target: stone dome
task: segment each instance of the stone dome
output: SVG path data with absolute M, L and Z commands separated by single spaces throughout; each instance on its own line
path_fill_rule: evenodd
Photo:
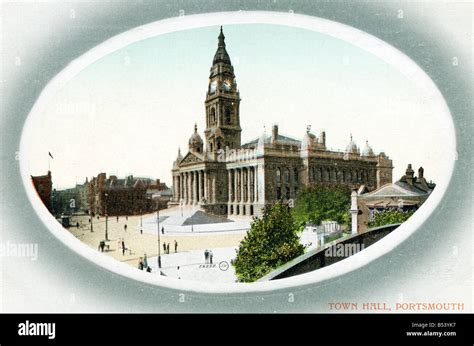
M 345 152 L 345 153 L 352 154 L 358 154 L 359 152 L 359 150 L 356 144 L 353 140 L 352 135 L 350 137 L 350 141 L 346 147 Z
M 369 145 L 367 140 L 366 143 L 366 144 L 363 150 L 361 155 L 364 156 L 375 156 L 375 155 L 371 147 Z
M 197 131 L 197 126 L 196 124 L 194 128 L 194 132 L 191 136 L 188 143 L 189 145 L 189 149 L 192 150 L 199 152 L 202 152 L 203 145 L 203 141 L 201 137 Z

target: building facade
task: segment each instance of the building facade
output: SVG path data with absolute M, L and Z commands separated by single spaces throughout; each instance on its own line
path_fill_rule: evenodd
M 436 184 L 431 181 L 428 182 L 424 176 L 424 170 L 422 166 L 418 170 L 418 176 L 416 176 L 411 164 L 409 164 L 404 175 L 399 180 L 394 183 L 386 184 L 375 190 L 370 192 L 362 185 L 358 192 L 352 191 L 352 205 L 351 209 L 352 217 L 352 233 L 362 233 L 368 230 L 370 222 L 372 222 L 376 214 L 388 210 L 395 210 L 403 212 L 415 212 L 425 202 L 435 188 Z
M 41 176 L 31 176 L 33 185 L 39 196 L 42 201 L 47 208 L 51 213 L 52 209 L 52 178 L 51 171 L 47 171 L 49 172 L 45 175 Z
M 81 184 L 77 184 L 74 188 L 59 190 L 53 189 L 52 196 L 52 213 L 55 215 L 68 215 L 80 213 L 89 213 L 89 196 L 88 198 L 89 185 L 88 178 L 86 178 L 85 182 Z
M 316 136 L 307 126 L 302 141 L 280 134 L 278 126 L 274 125 L 270 134 L 263 133 L 259 138 L 244 144 L 241 143 L 240 104 L 241 99 L 230 58 L 226 50 L 225 37 L 221 29 L 218 39 L 218 45 L 210 71 L 208 88 L 205 101 L 205 122 L 204 139 L 200 136 L 196 124 L 188 143 L 188 152 L 182 157 L 180 150 L 172 168 L 173 184 L 173 197 L 169 205 L 198 205 L 210 212 L 217 214 L 242 215 L 261 215 L 262 209 L 278 200 L 289 200 L 295 198 L 302 187 L 314 184 L 331 182 L 345 184 L 354 189 L 364 184 L 369 191 L 388 183 L 392 182 L 392 161 L 383 152 L 376 155 L 367 143 L 362 152 L 351 138 L 345 151 L 338 152 L 326 149 L 326 132 Z
M 101 173 L 96 177 L 92 178 L 89 184 L 89 204 L 91 213 L 95 215 L 107 215 L 112 216 L 141 214 L 154 211 L 158 207 L 163 208 L 167 203 L 162 203 L 154 197 L 158 195 L 157 192 L 162 192 L 159 196 L 166 195 L 165 191 L 169 190 L 165 183 L 161 183 L 159 179 L 155 180 L 147 178 L 136 178 L 129 176 L 124 179 L 120 179 L 113 175 L 106 177 L 106 173 Z

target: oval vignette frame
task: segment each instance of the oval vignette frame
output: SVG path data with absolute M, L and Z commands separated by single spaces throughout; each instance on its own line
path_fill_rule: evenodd
M 142 272 L 131 266 L 99 253 L 80 241 L 62 227 L 42 204 L 32 184 L 25 155 L 20 155 L 20 170 L 29 200 L 41 220 L 55 237 L 59 239 L 68 247 L 88 260 L 108 270 L 131 279 L 168 288 L 201 293 L 235 293 L 268 291 L 313 284 L 341 276 L 364 266 L 381 256 L 387 254 L 408 238 L 418 229 L 437 207 L 446 191 L 452 176 L 456 154 L 455 130 L 451 114 L 441 93 L 429 76 L 412 60 L 400 51 L 387 43 L 367 33 L 344 24 L 316 17 L 291 13 L 250 11 L 199 14 L 166 19 L 140 26 L 111 38 L 88 51 L 73 61 L 49 82 L 42 91 L 25 121 L 20 142 L 20 153 L 28 152 L 28 133 L 35 130 L 30 125 L 29 119 L 40 116 L 51 98 L 70 80 L 92 63 L 107 55 L 132 43 L 151 37 L 173 32 L 211 26 L 237 24 L 267 24 L 284 25 L 321 33 L 340 39 L 368 52 L 389 64 L 411 81 L 428 91 L 431 99 L 445 116 L 447 137 L 450 141 L 445 145 L 452 159 L 445 163 L 443 171 L 435 189 L 427 200 L 408 221 L 370 247 L 344 260 L 312 272 L 274 281 L 249 283 L 215 283 L 175 279 Z

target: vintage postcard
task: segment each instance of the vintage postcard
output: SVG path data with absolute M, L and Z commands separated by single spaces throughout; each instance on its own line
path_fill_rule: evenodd
M 384 314 L 417 313 L 472 313 L 472 3 L 468 1 L 371 1 L 297 2 L 274 0 L 215 3 L 211 1 L 35 2 L 6 1 L 2 6 L 2 178 L 1 292 L 3 312 L 228 312 Z M 420 318 L 408 319 L 406 325 L 397 325 L 397 333 L 430 332 L 425 342 L 441 333 L 445 342 L 467 341 L 462 322 Z M 27 320 L 18 327 L 18 336 L 55 335 L 54 324 L 41 331 Z M 26 270 L 39 287 L 30 292 L 20 273 Z M 51 308 L 51 288 L 58 289 L 59 305 Z M 34 301 L 31 306 L 20 306 L 21 296 Z

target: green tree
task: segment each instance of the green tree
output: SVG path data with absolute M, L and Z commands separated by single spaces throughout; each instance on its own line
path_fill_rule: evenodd
M 295 222 L 289 207 L 279 202 L 273 206 L 265 209 L 262 218 L 254 218 L 249 231 L 244 239 L 240 244 L 234 264 L 237 277 L 239 282 L 252 282 L 258 279 L 291 260 L 304 253 L 304 248 L 301 244 L 297 234 L 302 228 Z
M 350 218 L 349 212 L 351 201 L 351 192 L 350 188 L 344 185 L 330 184 L 320 184 L 307 187 L 301 190 L 295 202 L 295 206 L 293 209 L 293 214 L 296 221 L 301 224 L 305 224 L 309 222 L 316 225 L 320 225 L 322 221 L 335 221 L 341 224 L 350 224 Z
M 407 211 L 407 212 L 396 210 L 385 210 L 381 212 L 374 215 L 374 220 L 369 223 L 369 227 L 373 228 L 374 227 L 379 227 L 385 225 L 401 223 L 405 222 L 406 220 L 414 214 L 414 211 Z

